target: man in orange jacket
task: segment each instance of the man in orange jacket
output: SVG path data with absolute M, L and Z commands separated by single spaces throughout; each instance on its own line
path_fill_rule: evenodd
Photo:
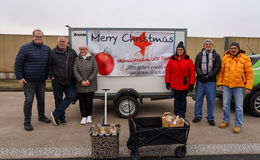
M 219 128 L 224 128 L 229 126 L 230 118 L 230 105 L 232 96 L 234 97 L 235 105 L 235 125 L 232 132 L 239 134 L 241 131 L 241 127 L 244 121 L 243 118 L 243 100 L 244 94 L 249 94 L 251 91 L 253 83 L 253 75 L 251 59 L 245 54 L 245 51 L 241 50 L 239 44 L 235 42 L 230 44 L 229 50 L 225 52 L 225 56 L 222 58 L 221 67 L 221 71 L 219 72 L 217 84 L 220 91 L 223 91 L 223 107 L 224 115 L 223 122 L 219 123 Z

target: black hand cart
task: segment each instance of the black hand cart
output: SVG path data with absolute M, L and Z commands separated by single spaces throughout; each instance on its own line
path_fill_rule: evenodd
M 162 127 L 162 122 L 161 117 L 150 117 L 136 118 L 132 118 L 130 115 L 128 119 L 129 125 L 129 129 L 130 135 L 127 144 L 128 149 L 131 150 L 130 154 L 130 158 L 133 160 L 140 160 L 141 158 L 137 149 L 143 146 L 154 145 L 175 144 L 184 144 L 177 147 L 176 146 L 175 152 L 175 156 L 178 157 L 184 157 L 186 153 L 186 147 L 190 126 L 190 125 L 189 121 L 185 119 L 184 126 L 182 127 Z

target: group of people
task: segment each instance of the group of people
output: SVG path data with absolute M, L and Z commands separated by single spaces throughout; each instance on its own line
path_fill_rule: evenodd
M 52 50 L 47 46 L 43 44 L 43 33 L 39 28 L 33 31 L 32 37 L 33 35 L 32 41 L 22 46 L 17 55 L 15 63 L 15 71 L 16 77 L 24 89 L 25 100 L 23 108 L 24 114 L 24 130 L 29 131 L 34 130 L 31 124 L 32 106 L 35 94 L 36 94 L 38 114 L 38 120 L 45 123 L 49 123 L 52 121 L 45 116 L 45 91 L 46 79 L 49 77 L 52 83 L 53 93 L 55 101 L 55 108 L 50 114 L 54 125 L 66 124 L 66 120 L 65 111 L 78 95 L 80 106 L 80 110 L 82 118 L 80 124 L 92 123 L 92 111 L 93 97 L 94 93 L 97 89 L 97 65 L 93 54 L 89 52 L 87 45 L 81 45 L 79 49 L 80 53 L 78 57 L 76 53 L 73 49 L 68 46 L 68 39 L 63 36 L 58 37 L 57 46 Z
M 22 46 L 17 55 L 15 63 L 15 71 L 16 77 L 24 89 L 25 100 L 23 108 L 24 114 L 24 130 L 29 131 L 34 130 L 31 124 L 32 106 L 35 94 L 37 100 L 38 120 L 45 123 L 52 122 L 45 115 L 45 91 L 46 79 L 49 77 L 52 83 L 53 93 L 55 101 L 55 108 L 50 114 L 52 121 L 55 125 L 66 124 L 66 120 L 65 111 L 77 96 L 79 99 L 80 112 L 82 117 L 80 124 L 92 123 L 92 110 L 94 93 L 97 89 L 97 79 L 98 67 L 94 55 L 89 51 L 87 46 L 83 45 L 79 47 L 80 54 L 77 56 L 76 52 L 68 44 L 68 39 L 63 36 L 58 37 L 57 46 L 52 50 L 47 46 L 43 44 L 43 32 L 37 28 L 32 34 L 33 38 L 32 41 Z M 243 95 L 251 92 L 253 81 L 252 63 L 250 59 L 236 42 L 231 43 L 222 60 L 219 55 L 213 48 L 213 41 L 208 39 L 203 42 L 203 48 L 196 57 L 195 66 L 192 60 L 187 54 L 183 42 L 179 43 L 176 48 L 176 52 L 172 55 L 167 64 L 165 78 L 166 88 L 171 89 L 174 99 L 174 114 L 185 118 L 187 104 L 186 97 L 189 91 L 192 91 L 196 81 L 196 101 L 194 109 L 194 116 L 193 123 L 201 122 L 204 97 L 206 97 L 207 103 L 207 114 L 206 118 L 210 126 L 215 126 L 214 115 L 216 88 L 223 92 L 223 107 L 224 115 L 223 122 L 219 123 L 219 128 L 224 128 L 230 126 L 230 105 L 232 96 L 234 97 L 235 105 L 235 124 L 233 130 L 234 133 L 240 133 L 243 122 Z M 195 71 L 197 76 L 195 77 Z
M 244 122 L 243 117 L 243 100 L 244 94 L 249 94 L 251 91 L 253 83 L 253 75 L 251 59 L 246 55 L 244 50 L 240 49 L 239 43 L 235 42 L 231 43 L 228 50 L 224 53 L 224 57 L 221 59 L 218 53 L 213 48 L 213 41 L 209 39 L 206 39 L 203 44 L 203 48 L 197 55 L 195 61 L 195 65 L 186 53 L 185 48 L 182 41 L 177 46 L 176 51 L 167 64 L 165 78 L 166 88 L 172 90 L 174 101 L 174 114 L 185 118 L 185 115 L 187 106 L 186 97 L 188 92 L 193 90 L 195 82 L 195 71 L 196 73 L 196 92 L 195 96 L 196 102 L 195 102 L 193 123 L 197 123 L 201 121 L 202 117 L 202 112 L 204 97 L 206 97 L 207 103 L 207 114 L 206 118 L 210 126 L 215 126 L 214 115 L 216 89 L 223 92 L 223 110 L 224 114 L 223 121 L 219 124 L 219 128 L 227 128 L 230 124 L 230 106 L 232 97 L 234 98 L 235 104 L 235 120 L 233 130 L 234 133 L 238 134 L 241 132 L 241 128 Z

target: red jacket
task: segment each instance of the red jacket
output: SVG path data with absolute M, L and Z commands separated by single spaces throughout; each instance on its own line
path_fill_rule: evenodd
M 166 67 L 165 82 L 166 83 L 170 83 L 170 87 L 175 90 L 187 90 L 189 89 L 189 85 L 194 85 L 195 83 L 195 68 L 192 60 L 190 59 L 188 55 L 182 55 L 180 60 L 178 60 L 176 55 L 173 55 L 171 59 L 168 62 Z M 184 77 L 188 77 L 187 84 L 184 84 Z

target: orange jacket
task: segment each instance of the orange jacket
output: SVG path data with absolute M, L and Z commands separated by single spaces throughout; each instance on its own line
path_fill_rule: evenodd
M 228 88 L 243 87 L 248 89 L 252 89 L 253 81 L 253 75 L 251 59 L 246 55 L 245 56 L 245 51 L 241 50 L 240 50 L 237 56 L 232 56 L 229 51 L 226 51 L 221 63 L 221 69 L 218 75 L 217 85 L 224 85 L 230 87 Z

